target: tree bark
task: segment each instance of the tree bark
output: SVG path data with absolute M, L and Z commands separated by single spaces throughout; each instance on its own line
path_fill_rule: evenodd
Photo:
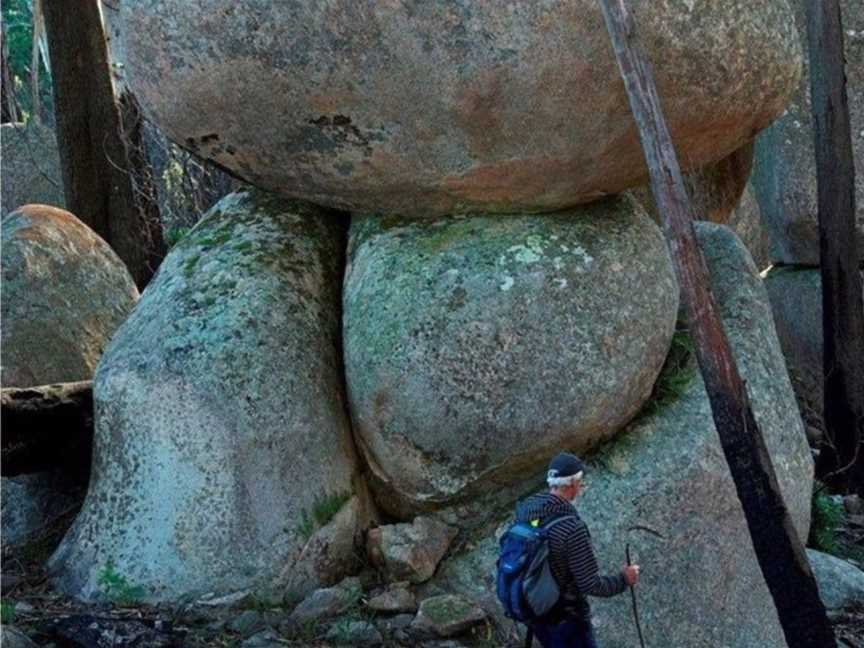
M 0 68 L 2 68 L 2 79 L 0 79 L 0 123 L 16 122 L 20 121 L 21 117 L 17 102 L 15 98 L 14 82 L 9 65 L 9 58 L 6 37 L 5 24 L 0 21 L 0 38 L 2 38 L 2 45 L 0 45 Z
M 693 230 L 689 203 L 677 159 L 661 109 L 652 71 L 636 34 L 633 18 L 622 0 L 599 0 L 639 133 L 651 178 L 652 189 L 679 282 L 715 424 L 746 519 L 758 561 L 775 604 L 788 645 L 792 648 L 835 648 L 836 642 L 803 547 L 783 501 L 768 451 L 754 417 L 709 285 L 708 272 Z
M 152 222 L 158 211 L 154 196 L 136 192 L 134 179 L 144 173 L 140 168 L 141 157 L 128 149 L 124 136 L 124 125 L 114 92 L 98 0 L 78 0 L 71 4 L 66 0 L 42 0 L 52 68 L 58 145 L 67 208 L 106 240 L 126 264 L 139 287 L 144 288 L 165 252 L 158 221 Z M 139 127 L 127 124 L 125 129 L 133 131 Z
M 0 394 L 0 424 L 2 428 L 2 454 L 0 458 L 0 474 L 5 477 L 61 468 L 67 475 L 89 475 L 93 437 L 93 414 L 92 381 L 84 381 L 28 388 L 3 388 Z
M 806 2 L 810 64 L 810 77 L 817 170 L 818 208 L 823 310 L 824 418 L 827 443 L 822 448 L 816 469 L 831 488 L 840 492 L 854 491 L 864 496 L 864 454 L 861 450 L 862 426 L 864 419 L 864 307 L 856 241 L 855 189 L 854 166 L 844 64 L 844 37 L 838 0 Z

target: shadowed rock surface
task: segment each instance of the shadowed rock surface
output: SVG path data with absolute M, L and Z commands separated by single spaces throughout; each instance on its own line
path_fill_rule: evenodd
M 484 495 L 524 480 L 548 460 L 549 453 L 562 446 L 583 450 L 615 434 L 639 409 L 648 396 L 670 344 L 679 298 L 665 244 L 657 226 L 631 200 L 608 200 L 567 212 L 545 216 L 478 217 L 421 221 L 368 217 L 352 220 L 344 295 L 344 334 L 346 373 L 355 438 L 365 454 L 378 504 L 405 520 L 412 513 Z
M 63 208 L 65 203 L 57 144 L 54 131 L 32 120 L 25 123 L 7 123 L 0 126 L 0 152 L 2 159 L 0 170 L 0 217 L 26 204 L 45 204 Z
M 817 181 L 808 66 L 805 0 L 791 0 L 796 23 L 804 50 L 805 72 L 792 99 L 783 115 L 756 139 L 753 184 L 771 240 L 771 253 L 774 262 L 819 266 L 819 251 L 817 205 Z M 864 4 L 859 0 L 841 0 L 849 107 L 856 178 L 856 211 L 859 255 L 864 261 L 864 183 L 859 179 L 864 178 Z
M 742 510 L 714 426 L 703 384 L 694 368 L 694 376 L 676 401 L 647 411 L 591 459 L 586 476 L 588 487 L 578 508 L 588 523 L 602 572 L 615 573 L 624 565 L 625 543 L 632 543 L 634 561 L 643 566 L 639 589 L 641 618 L 647 646 L 726 646 L 730 648 L 786 648 L 771 598 L 758 566 Z M 712 278 L 712 286 L 737 362 L 747 384 L 754 411 L 772 457 L 782 492 L 800 537 L 808 537 L 813 467 L 809 450 L 773 324 L 767 294 L 746 250 L 725 226 L 697 222 L 696 229 Z M 489 612 L 496 609 L 493 578 L 498 536 L 504 529 L 503 525 L 473 549 L 443 564 L 433 583 L 480 600 Z M 592 599 L 599 644 L 607 648 L 629 648 L 638 644 L 628 594 L 606 600 Z M 663 535 L 640 531 L 627 532 L 633 525 L 642 525 Z
M 225 594 L 249 588 L 261 596 L 285 584 L 282 570 L 312 564 L 306 587 L 340 577 L 354 560 L 352 537 L 360 531 L 367 506 L 351 508 L 350 493 L 362 498 L 342 392 L 339 352 L 339 288 L 343 261 L 344 227 L 335 215 L 253 191 L 226 196 L 169 254 L 135 311 L 114 338 L 93 380 L 96 421 L 93 475 L 84 508 L 48 565 L 58 589 L 88 600 L 98 596 L 100 571 L 110 562 L 117 574 L 143 589 L 145 601 L 172 600 L 188 595 Z M 340 519 L 340 526 L 351 538 L 325 543 L 326 561 L 304 551 L 311 533 L 332 523 L 345 506 L 355 515 L 349 524 Z M 353 550 L 347 557 L 337 552 L 347 546 Z
M 52 383 L 90 380 L 104 348 L 115 331 L 126 318 L 138 299 L 138 291 L 126 267 L 106 242 L 69 212 L 45 205 L 26 205 L 6 216 L 2 221 L 2 341 L 2 375 L 0 381 L 4 387 L 27 387 Z
M 641 148 L 598 6 L 592 0 L 533 2 L 411 0 L 404 2 L 273 3 L 268 0 L 141 0 L 119 4 L 117 56 L 124 56 L 129 83 L 144 106 L 171 137 L 265 189 L 352 211 L 379 211 L 417 216 L 472 211 L 497 213 L 552 210 L 614 194 L 648 179 Z M 699 168 L 738 149 L 780 114 L 800 75 L 800 47 L 786 0 L 729 0 L 697 4 L 672 0 L 639 0 L 630 4 L 653 66 L 676 149 L 687 168 Z

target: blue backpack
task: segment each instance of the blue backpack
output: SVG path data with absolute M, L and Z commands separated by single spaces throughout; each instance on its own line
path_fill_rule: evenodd
M 559 522 L 575 516 L 564 515 L 540 527 L 538 522 L 515 522 L 500 539 L 500 553 L 497 565 L 497 595 L 504 609 L 506 616 L 519 622 L 528 623 L 540 619 L 551 611 L 559 599 L 560 589 L 550 569 L 548 560 L 549 554 L 548 531 Z

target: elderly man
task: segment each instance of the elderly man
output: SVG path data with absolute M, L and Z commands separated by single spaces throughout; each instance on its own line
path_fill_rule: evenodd
M 625 566 L 618 575 L 600 576 L 587 526 L 578 515 L 575 504 L 584 487 L 584 466 L 581 460 L 573 454 L 561 453 L 551 460 L 547 474 L 548 492 L 542 492 L 528 498 L 520 504 L 517 510 L 517 521 L 543 526 L 558 518 L 564 518 L 549 529 L 549 564 L 553 575 L 561 591 L 561 598 L 551 614 L 532 626 L 535 636 L 545 648 L 597 648 L 592 628 L 590 606 L 586 596 L 610 597 L 624 592 L 628 586 L 635 585 L 639 578 L 639 565 Z

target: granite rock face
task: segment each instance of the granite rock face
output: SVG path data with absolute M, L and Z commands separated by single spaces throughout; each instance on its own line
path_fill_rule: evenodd
M 820 596 L 828 612 L 841 609 L 850 603 L 864 601 L 864 571 L 852 564 L 834 556 L 811 549 L 807 549 L 807 556 L 820 590 Z
M 753 183 L 771 241 L 772 260 L 779 263 L 818 266 L 820 253 L 818 232 L 817 181 L 807 53 L 806 0 L 790 0 L 804 51 L 805 72 L 792 99 L 783 115 L 756 138 Z M 841 0 L 849 107 L 856 178 L 864 178 L 864 5 L 858 0 Z M 864 181 L 856 183 L 856 212 L 859 256 L 864 260 Z
M 588 523 L 602 573 L 616 573 L 624 564 L 624 544 L 630 541 L 634 558 L 642 567 L 640 612 L 647 645 L 786 648 L 774 605 L 760 572 L 740 504 L 717 437 L 703 384 L 696 370 L 680 398 L 660 408 L 652 408 L 589 460 L 587 489 L 578 508 Z M 809 450 L 771 317 L 767 294 L 744 247 L 726 227 L 699 222 L 696 229 L 712 278 L 712 286 L 738 365 L 748 385 L 753 410 L 769 448 L 784 498 L 800 537 L 808 536 L 813 468 Z M 494 563 L 502 524 L 496 534 L 479 542 L 475 548 L 444 563 L 433 583 L 483 602 L 489 611 L 494 611 Z M 622 648 L 639 645 L 634 626 L 621 620 L 631 618 L 629 595 L 592 600 L 598 642 L 605 647 Z M 639 530 L 627 532 L 634 524 L 646 527 L 661 535 Z
M 93 474 L 84 508 L 48 565 L 57 587 L 83 600 L 98 596 L 98 574 L 110 560 L 118 574 L 145 589 L 147 601 L 171 600 L 208 593 L 218 596 L 245 589 L 261 594 L 286 585 L 284 570 L 291 566 L 342 564 L 337 555 L 321 562 L 306 550 L 310 533 L 335 524 L 351 537 L 323 544 L 333 550 L 354 547 L 351 538 L 362 532 L 364 507 L 353 506 L 351 495 L 362 496 L 343 398 L 338 336 L 344 228 L 331 214 L 251 190 L 227 196 L 171 251 L 134 312 L 118 332 L 100 363 L 93 385 L 96 416 Z M 342 576 L 311 568 L 307 589 Z M 343 509 L 354 519 L 340 519 Z
M 352 220 L 344 295 L 344 342 L 347 383 L 355 437 L 365 455 L 377 504 L 404 519 L 475 495 L 493 482 L 500 489 L 526 477 L 546 462 L 551 451 L 562 446 L 583 450 L 615 434 L 638 410 L 649 395 L 672 338 L 679 296 L 660 229 L 630 200 L 608 200 L 567 212 L 541 216 L 497 216 L 415 221 L 362 217 Z
M 30 119 L 27 123 L 7 123 L 0 126 L 0 154 L 2 154 L 2 168 L 0 168 L 0 216 L 5 216 L 10 212 L 26 204 L 43 204 L 63 208 L 65 203 L 57 144 L 54 131 Z
M 71 382 L 91 379 L 103 350 L 116 330 L 137 303 L 138 291 L 126 267 L 106 242 L 69 212 L 45 205 L 26 205 L 6 216 L 2 221 L 2 338 L 2 375 L 0 381 L 4 387 L 26 387 L 58 382 Z
M 262 188 L 348 210 L 434 216 L 470 211 L 497 213 L 553 210 L 596 199 L 645 182 L 647 174 L 631 113 L 598 6 L 592 0 L 506 3 L 490 0 L 462 3 L 422 0 L 387 2 L 273 3 L 268 0 L 141 0 L 119 4 L 118 32 L 125 41 L 116 48 L 136 96 L 169 136 Z M 801 50 L 787 0 L 731 0 L 703 3 L 668 0 L 641 0 L 631 3 L 655 73 L 666 116 L 680 158 L 690 168 L 699 168 L 737 150 L 781 113 L 800 76 Z

